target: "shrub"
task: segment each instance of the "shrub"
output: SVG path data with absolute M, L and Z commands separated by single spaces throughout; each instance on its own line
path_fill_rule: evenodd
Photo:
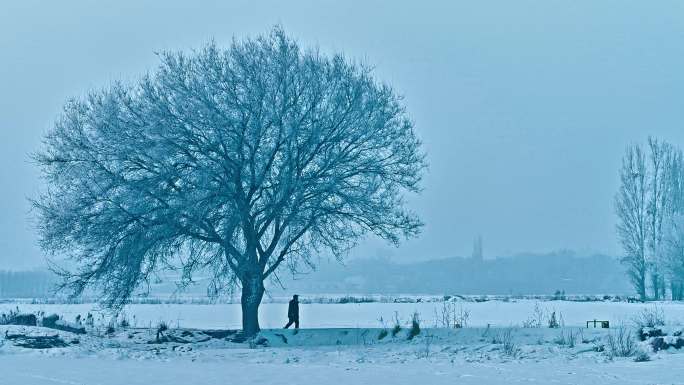
M 412 340 L 415 337 L 420 334 L 420 325 L 419 314 L 415 311 L 412 316 L 411 324 L 411 328 L 409 330 L 407 338 L 408 340 Z
M 567 346 L 570 348 L 575 348 L 577 340 L 584 342 L 582 330 L 580 329 L 575 330 L 571 329 L 566 332 L 561 330 L 559 334 L 554 341 L 557 345 Z
M 87 313 L 87 316 L 85 321 L 85 325 L 91 327 L 91 328 L 94 327 L 94 318 L 92 314 L 91 313 Z
M 541 328 L 544 322 L 545 316 L 545 311 L 538 302 L 535 305 L 532 315 L 525 321 L 523 321 L 523 328 Z
M 125 314 L 124 314 L 119 322 L 119 326 L 124 329 L 128 328 L 130 327 L 130 323 L 128 319 Z
M 491 343 L 497 344 L 501 344 L 503 353 L 508 356 L 513 357 L 517 356 L 519 349 L 515 343 L 513 337 L 513 333 L 512 328 L 508 328 L 496 334 L 493 338 Z
M 7 313 L 0 314 L 0 325 L 12 325 L 33 326 L 37 326 L 37 318 L 35 314 L 29 313 L 20 313 L 18 308 L 15 310 L 11 310 Z
M 396 313 L 395 311 L 394 325 L 391 332 L 393 338 L 402 330 L 400 322 L 397 311 Z
M 657 337 L 661 337 L 665 335 L 667 335 L 663 332 L 662 328 L 648 327 L 638 327 L 637 330 L 638 336 L 640 341 L 644 341 L 650 338 Z
M 551 315 L 548 321 L 549 328 L 559 328 L 560 326 L 556 318 L 556 313 L 554 310 Z
M 647 307 L 642 309 L 642 311 L 636 315 L 633 319 L 634 324 L 639 328 L 649 327 L 650 328 L 654 328 L 659 326 L 663 326 L 666 324 L 664 312 L 662 308 L 655 304 L 649 308 Z
M 645 362 L 650 361 L 650 355 L 646 352 L 642 350 L 638 350 L 635 355 L 634 360 L 636 362 Z
M 436 316 L 436 326 L 440 326 L 446 328 L 462 328 L 467 327 L 470 316 L 470 311 L 464 308 L 460 305 L 458 306 L 454 303 L 445 301 L 442 304 L 441 314 L 437 314 L 437 310 L 435 310 Z
M 158 342 L 160 341 L 160 337 L 162 337 L 164 332 L 168 330 L 168 326 L 165 321 L 161 321 L 158 325 L 157 327 L 156 336 L 156 341 Z
M 636 352 L 636 343 L 630 331 L 622 325 L 621 325 L 608 335 L 606 345 L 607 353 L 610 358 L 617 357 L 632 357 Z
M 382 329 L 378 335 L 378 340 L 381 340 L 388 336 L 388 331 L 386 329 Z

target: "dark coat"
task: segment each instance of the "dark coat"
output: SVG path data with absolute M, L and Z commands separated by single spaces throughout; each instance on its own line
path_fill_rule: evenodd
M 299 319 L 299 302 L 293 299 L 289 301 L 288 312 L 288 318 L 294 320 Z

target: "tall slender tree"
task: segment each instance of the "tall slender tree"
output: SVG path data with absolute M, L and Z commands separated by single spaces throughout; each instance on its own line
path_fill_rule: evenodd
M 403 193 L 417 191 L 426 159 L 401 99 L 390 86 L 376 81 L 369 68 L 351 62 L 340 55 L 326 56 L 314 50 L 304 50 L 278 26 L 270 34 L 234 43 L 225 51 L 212 43 L 193 53 L 169 52 L 161 54 L 160 68 L 133 85 L 116 84 L 106 89 L 92 92 L 85 99 L 68 101 L 60 118 L 44 139 L 44 148 L 36 155 L 48 188 L 35 202 L 42 246 L 51 253 L 73 257 L 77 270 L 61 270 L 65 285 L 79 295 L 87 286 L 99 289 L 105 303 L 115 308 L 123 306 L 136 288 L 161 269 L 179 269 L 187 281 L 198 271 L 212 271 L 217 289 L 235 281 L 241 288 L 243 330 L 250 336 L 259 331 L 258 308 L 264 294 L 264 282 L 285 265 L 294 270 L 324 249 L 339 257 L 364 234 L 372 233 L 393 243 L 418 234 L 422 224 L 415 214 L 405 208 Z
M 674 148 L 668 170 L 667 195 L 670 197 L 669 202 L 669 206 L 664 224 L 662 245 L 661 250 L 661 257 L 665 277 L 669 282 L 671 297 L 674 300 L 680 300 L 684 299 L 684 159 L 681 150 Z
M 646 160 L 642 148 L 636 144 L 628 147 L 622 161 L 620 176 L 621 185 L 615 199 L 615 206 L 618 219 L 617 230 L 619 238 L 624 250 L 625 254 L 622 260 L 626 266 L 628 276 L 641 300 L 646 300 L 646 289 L 647 267 L 646 253 L 648 230 L 648 196 L 648 185 L 646 171 Z
M 665 297 L 665 288 L 662 255 L 663 223 L 671 215 L 672 203 L 672 194 L 670 194 L 672 157 L 673 152 L 672 145 L 649 136 L 648 141 L 648 186 L 649 190 L 647 207 L 648 225 L 647 258 L 651 281 L 651 287 L 653 294 L 653 299 L 658 300 Z

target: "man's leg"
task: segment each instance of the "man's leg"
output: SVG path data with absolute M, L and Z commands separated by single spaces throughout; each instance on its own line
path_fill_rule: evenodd
M 288 329 L 294 322 L 295 321 L 291 319 L 290 318 L 288 322 L 285 326 L 284 329 Z
M 294 320 L 295 325 L 295 329 L 299 329 L 299 320 L 298 318 Z

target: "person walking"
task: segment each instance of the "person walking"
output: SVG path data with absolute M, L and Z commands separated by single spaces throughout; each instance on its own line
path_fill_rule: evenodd
M 288 310 L 288 322 L 283 329 L 288 329 L 294 322 L 295 329 L 299 329 L 299 308 L 298 295 L 293 295 L 293 299 L 289 301 Z

